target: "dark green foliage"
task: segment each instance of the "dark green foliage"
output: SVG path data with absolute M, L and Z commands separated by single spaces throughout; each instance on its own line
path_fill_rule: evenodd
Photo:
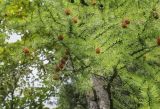
M 80 109 L 86 109 L 87 107 L 85 106 L 87 106 L 86 102 L 87 104 L 86 100 L 85 95 L 80 93 L 76 91 L 75 87 L 71 84 L 67 84 L 63 86 L 62 85 L 60 97 L 61 99 L 59 101 L 59 107 L 57 108 L 61 109 L 65 109 L 63 108 L 68 109 L 73 109 L 81 107 Z

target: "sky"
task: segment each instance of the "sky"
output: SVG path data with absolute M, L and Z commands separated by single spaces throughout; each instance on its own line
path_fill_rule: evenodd
M 5 40 L 7 41 L 5 42 L 13 43 L 19 40 L 21 40 L 21 35 L 15 34 L 17 33 L 13 33 L 9 34 L 8 32 L 9 38 Z

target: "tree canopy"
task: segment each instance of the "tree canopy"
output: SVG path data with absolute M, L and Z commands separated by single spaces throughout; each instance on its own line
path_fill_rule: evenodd
M 89 104 L 93 95 L 94 100 L 99 105 L 101 105 L 102 98 L 98 91 L 106 94 L 102 94 L 108 97 L 109 104 L 109 108 L 102 108 L 105 109 L 158 109 L 160 106 L 160 30 L 160 21 L 159 17 L 160 11 L 160 0 L 0 0 L 0 107 L 8 109 L 23 109 L 27 108 L 32 109 L 45 109 L 44 102 L 50 100 L 51 96 L 58 100 L 57 109 L 100 109 L 98 108 L 91 108 Z M 6 42 L 14 32 L 15 33 L 21 36 L 21 39 L 13 43 Z M 104 103 L 103 105 L 108 105 Z

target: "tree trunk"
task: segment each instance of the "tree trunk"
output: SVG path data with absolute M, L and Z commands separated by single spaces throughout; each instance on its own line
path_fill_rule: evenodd
M 87 93 L 87 97 L 88 107 L 90 109 L 110 109 L 110 101 L 109 96 L 107 90 L 104 89 L 105 81 L 103 78 L 95 75 L 93 75 L 92 78 L 93 87 L 91 91 Z

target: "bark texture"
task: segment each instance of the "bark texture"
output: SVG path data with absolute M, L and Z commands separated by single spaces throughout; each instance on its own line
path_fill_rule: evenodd
M 104 89 L 105 81 L 103 78 L 95 75 L 93 75 L 92 78 L 93 87 L 91 91 L 87 93 L 87 99 L 88 105 L 88 109 L 110 109 L 110 101 L 108 93 L 106 89 Z

